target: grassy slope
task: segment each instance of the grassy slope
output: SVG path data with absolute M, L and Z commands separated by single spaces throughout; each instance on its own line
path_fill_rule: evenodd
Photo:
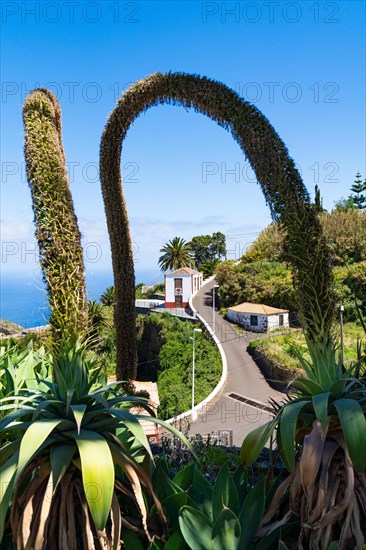
M 257 349 L 267 357 L 289 368 L 301 368 L 300 362 L 296 357 L 296 350 L 301 352 L 301 348 L 305 347 L 305 340 L 301 331 L 289 331 L 289 334 L 277 336 L 275 334 L 255 342 Z M 347 323 L 344 328 L 345 360 L 347 364 L 357 359 L 357 339 L 365 337 L 362 327 L 356 323 Z

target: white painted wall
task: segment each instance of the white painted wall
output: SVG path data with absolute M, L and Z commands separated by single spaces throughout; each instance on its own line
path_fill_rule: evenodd
M 280 327 L 279 321 L 280 315 L 281 314 L 276 314 L 272 315 L 268 315 L 268 326 L 267 330 L 269 331 Z M 289 327 L 289 313 L 283 313 L 283 327 Z
M 178 278 L 182 279 L 182 294 L 181 294 L 183 302 L 188 302 L 191 295 L 191 275 L 188 274 L 184 275 L 166 275 L 165 281 L 166 295 L 166 302 L 175 302 L 175 288 L 174 279 Z
M 227 317 L 229 321 L 233 322 L 242 326 L 247 330 L 250 330 L 254 332 L 264 332 L 273 330 L 279 327 L 279 314 L 268 315 L 260 314 L 257 315 L 258 319 L 258 326 L 254 326 L 250 324 L 251 316 L 255 314 L 243 313 L 238 312 L 228 309 Z M 289 313 L 283 313 L 283 327 L 289 327 Z
M 190 275 L 192 274 L 177 275 L 173 275 L 167 274 L 165 277 L 165 292 L 166 290 L 165 299 L 166 302 L 175 302 L 175 288 L 174 279 L 182 279 L 182 300 L 184 303 L 188 303 L 191 295 L 196 293 L 201 288 L 203 280 L 202 274 Z M 194 290 L 194 280 L 198 281 L 197 282 L 197 290 Z M 192 289 L 192 284 L 193 286 L 193 292 Z

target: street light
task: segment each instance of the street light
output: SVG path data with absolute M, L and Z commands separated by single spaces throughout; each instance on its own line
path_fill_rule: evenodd
M 200 333 L 203 331 L 200 329 L 195 329 L 197 328 L 193 329 L 193 337 L 189 337 L 193 340 L 193 345 L 192 366 L 192 421 L 196 420 L 197 418 L 197 413 L 194 409 L 194 402 L 195 382 L 195 335 L 196 333 Z
M 213 332 L 215 335 L 215 301 L 216 289 L 220 288 L 219 287 L 219 285 L 214 285 L 213 288 Z
M 340 327 L 341 347 L 341 353 L 342 363 L 344 366 L 344 343 L 343 324 L 343 317 L 344 307 L 343 302 L 341 302 L 340 307 Z

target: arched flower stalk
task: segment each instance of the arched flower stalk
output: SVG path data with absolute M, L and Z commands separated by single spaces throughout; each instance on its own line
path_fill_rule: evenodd
M 209 117 L 231 133 L 248 159 L 256 175 L 274 219 L 279 219 L 285 229 L 288 257 L 293 269 L 298 298 L 298 307 L 307 339 L 314 342 L 320 341 L 327 347 L 333 318 L 334 304 L 332 288 L 332 274 L 328 252 L 317 215 L 317 210 L 311 203 L 308 193 L 284 143 L 269 122 L 259 110 L 222 83 L 195 75 L 178 73 L 157 73 L 135 83 L 122 95 L 107 122 L 101 139 L 100 156 L 100 175 L 111 245 L 115 287 L 115 317 L 117 352 L 117 377 L 121 379 L 126 377 L 134 378 L 136 373 L 136 357 L 135 298 L 133 252 L 126 203 L 122 187 L 121 166 L 122 145 L 130 127 L 139 115 L 151 107 L 161 104 L 171 104 L 193 109 Z

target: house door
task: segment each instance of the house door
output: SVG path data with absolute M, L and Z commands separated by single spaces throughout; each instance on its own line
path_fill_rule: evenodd
M 183 291 L 182 286 L 183 288 L 183 282 L 182 278 L 175 278 L 174 281 L 175 304 L 176 309 L 177 308 L 182 308 L 182 295 Z
M 279 326 L 283 326 L 284 324 L 284 318 L 283 314 L 280 314 L 279 317 Z

